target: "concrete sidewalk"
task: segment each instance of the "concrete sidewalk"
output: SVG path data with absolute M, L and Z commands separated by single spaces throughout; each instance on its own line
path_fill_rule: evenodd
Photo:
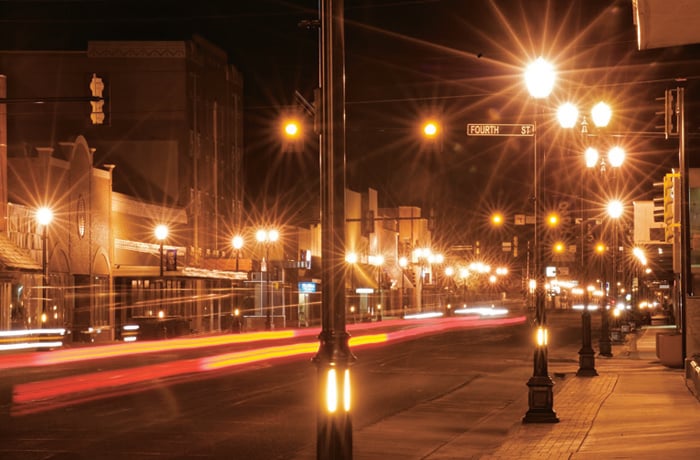
M 627 343 L 613 345 L 613 358 L 596 357 L 597 377 L 575 377 L 579 366 L 567 350 L 566 358 L 550 355 L 549 371 L 554 380 L 554 409 L 561 422 L 552 424 L 522 424 L 521 420 L 528 408 L 527 391 L 520 391 L 531 373 L 531 369 L 524 369 L 521 378 L 511 381 L 496 378 L 487 384 L 483 394 L 474 395 L 474 390 L 466 387 L 360 430 L 354 434 L 354 460 L 383 460 L 546 459 L 609 459 L 613 458 L 656 459 L 660 458 L 687 459 L 700 457 L 700 404 L 686 386 L 684 370 L 663 367 L 656 356 L 656 333 L 669 331 L 662 327 L 648 327 L 628 336 Z M 518 400 L 509 402 L 470 428 L 465 430 L 464 413 L 469 404 L 495 397 L 490 393 L 499 392 L 506 394 L 521 394 Z
M 596 357 L 597 377 L 575 377 L 578 365 L 551 363 L 549 369 L 550 373 L 565 378 L 557 380 L 554 402 L 554 408 L 561 422 L 553 424 L 529 424 L 515 423 L 500 446 L 489 453 L 470 453 L 469 439 L 459 437 L 425 458 L 436 460 L 475 458 L 490 459 L 559 459 L 662 458 L 687 459 L 700 457 L 700 404 L 686 386 L 684 370 L 666 368 L 659 363 L 656 354 L 656 333 L 668 329 L 649 327 L 629 336 L 630 340 L 624 345 L 615 346 L 613 358 Z

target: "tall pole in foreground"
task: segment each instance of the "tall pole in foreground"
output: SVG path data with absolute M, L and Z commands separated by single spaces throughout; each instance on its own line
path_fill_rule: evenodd
M 317 423 L 317 460 L 331 459 L 344 460 L 352 459 L 351 387 L 350 366 L 355 359 L 349 348 L 349 335 L 346 330 L 344 276 L 345 212 L 344 198 L 345 192 L 344 26 L 344 0 L 319 0 L 320 28 L 319 79 L 321 88 L 320 139 L 321 224 L 322 290 L 322 328 L 319 337 L 320 342 L 317 354 L 313 359 L 318 368 Z
M 542 184 L 545 158 L 544 149 L 538 148 L 538 130 L 542 123 L 538 124 L 536 119 L 534 142 L 533 180 L 534 196 L 533 204 L 534 216 L 534 270 L 536 279 L 535 300 L 536 344 L 533 359 L 533 374 L 527 383 L 529 408 L 522 420 L 523 423 L 555 423 L 559 421 L 553 409 L 553 382 L 548 373 L 548 352 L 547 348 L 548 336 L 545 307 L 545 281 L 543 247 L 539 233 L 540 229 L 541 209 L 544 201 Z M 536 100 L 547 97 L 553 88 L 555 76 L 552 66 L 541 58 L 529 66 L 525 74 L 526 82 L 529 92 Z M 540 117 L 537 109 L 536 118 Z

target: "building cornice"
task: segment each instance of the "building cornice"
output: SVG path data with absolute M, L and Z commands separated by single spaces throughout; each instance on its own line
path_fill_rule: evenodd
M 186 49 L 185 42 L 181 41 L 90 41 L 88 44 L 87 55 L 91 58 L 164 58 L 172 59 L 177 58 L 181 59 L 186 57 Z

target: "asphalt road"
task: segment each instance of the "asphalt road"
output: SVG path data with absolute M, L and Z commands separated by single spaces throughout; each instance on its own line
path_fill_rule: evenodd
M 180 367 L 185 368 L 208 354 L 222 353 L 220 347 L 206 350 L 172 351 L 42 367 L 6 369 L 0 387 L 0 458 L 7 459 L 206 459 L 284 459 L 304 457 L 315 444 L 315 415 L 316 369 L 305 355 L 272 362 L 264 361 L 211 372 L 172 372 Z M 532 329 L 526 324 L 461 329 L 394 343 L 356 349 L 357 362 L 352 369 L 354 389 L 353 428 L 367 433 L 373 424 L 413 407 L 423 401 L 441 397 L 466 386 L 473 390 L 474 402 L 466 407 L 465 423 L 479 420 L 525 392 L 526 376 L 532 365 Z M 552 339 L 571 350 L 580 340 L 580 321 L 575 314 L 553 320 Z M 91 385 L 104 376 L 126 383 L 97 392 Z M 77 389 L 67 394 L 60 393 L 67 386 Z M 493 385 L 499 382 L 521 382 L 516 385 Z M 37 399 L 38 388 L 48 396 Z M 52 398 L 51 391 L 58 391 L 62 396 Z

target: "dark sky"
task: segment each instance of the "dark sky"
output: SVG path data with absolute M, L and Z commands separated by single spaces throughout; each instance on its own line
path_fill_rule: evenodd
M 680 76 L 688 79 L 689 108 L 695 106 L 698 72 L 697 45 L 638 52 L 630 0 L 513 1 L 457 0 L 347 0 L 346 5 L 347 184 L 358 192 L 371 187 L 380 191 L 380 206 L 414 205 L 434 209 L 453 231 L 467 233 L 491 210 L 498 208 L 513 212 L 527 211 L 532 184 L 531 161 L 533 147 L 531 138 L 471 138 L 465 135 L 466 123 L 532 123 L 536 109 L 522 82 L 522 71 L 527 63 L 541 54 L 554 62 L 560 75 L 553 95 L 540 106 L 542 137 L 550 147 L 552 176 L 563 182 L 576 182 L 581 173 L 581 160 L 571 136 L 566 136 L 550 122 L 554 105 L 568 98 L 589 105 L 604 97 L 616 110 L 609 134 L 625 142 L 629 155 L 623 180 L 629 199 L 649 198 L 652 183 L 677 162 L 677 145 L 653 135 L 658 123 L 656 98 Z M 314 87 L 318 84 L 318 33 L 298 26 L 303 19 L 317 19 L 317 0 L 197 1 L 0 1 L 0 40 L 5 49 L 84 49 L 87 39 L 186 39 L 196 32 L 224 49 L 245 78 L 246 174 L 251 205 L 268 206 L 281 195 L 291 202 L 301 183 L 310 193 L 316 191 L 318 158 L 313 135 L 306 141 L 302 152 L 283 152 L 277 130 L 280 116 L 294 106 L 295 90 L 311 101 Z M 419 134 L 421 121 L 430 116 L 441 121 L 443 129 L 440 145 L 427 145 Z M 690 115 L 691 138 L 700 124 Z

